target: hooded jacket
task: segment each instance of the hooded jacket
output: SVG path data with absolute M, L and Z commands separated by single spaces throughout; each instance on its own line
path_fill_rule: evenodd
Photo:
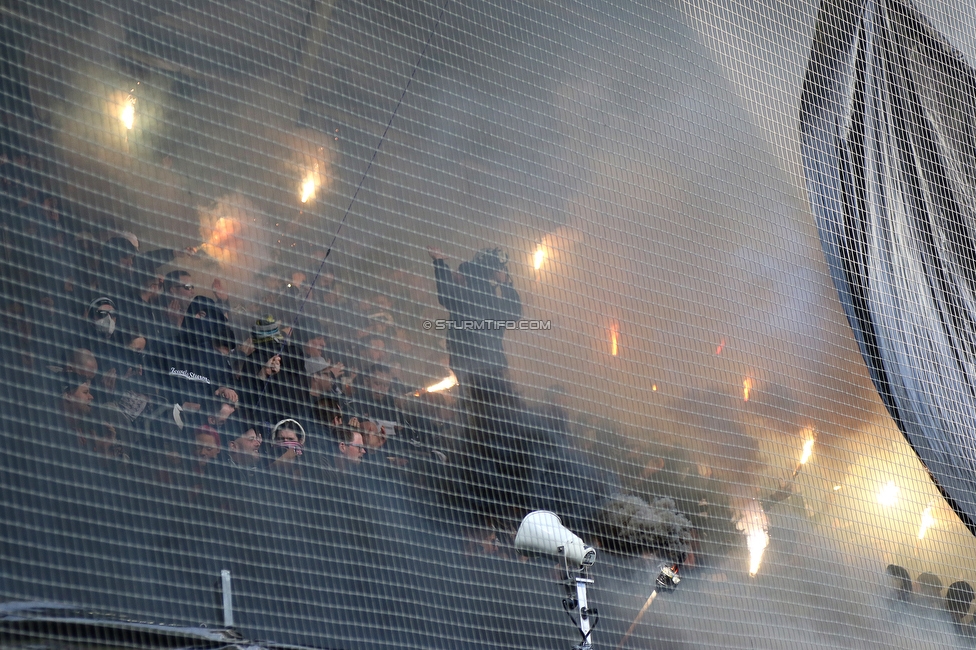
M 451 321 L 457 324 L 468 322 L 480 324 L 490 321 L 507 321 L 521 319 L 522 307 L 519 294 L 511 284 L 501 284 L 497 295 L 490 277 L 496 270 L 474 262 L 463 262 L 458 269 L 460 279 L 456 278 L 444 260 L 435 260 L 434 264 L 439 303 L 449 312 Z M 483 372 L 507 368 L 507 359 L 503 350 L 504 328 L 462 329 L 457 325 L 447 331 L 447 350 L 450 355 L 451 368 L 457 373 Z
M 233 375 L 228 359 L 214 348 L 214 342 L 234 337 L 213 300 L 197 295 L 188 308 L 182 326 L 175 339 L 171 341 L 159 342 L 154 346 L 153 365 L 163 401 L 167 403 L 191 402 L 205 405 L 214 399 L 214 392 L 221 387 L 234 387 Z

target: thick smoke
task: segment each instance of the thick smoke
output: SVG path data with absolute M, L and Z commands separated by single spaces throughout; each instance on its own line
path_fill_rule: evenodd
M 76 492 L 96 480 L 84 468 L 50 483 L 24 473 L 24 462 L 38 454 L 22 441 L 3 460 L 3 480 L 26 476 L 3 516 L 53 533 L 40 547 L 25 544 L 34 529 L 20 524 L 4 533 L 5 556 L 18 575 L 3 594 L 61 598 L 195 625 L 212 606 L 211 580 L 227 565 L 240 577 L 242 626 L 254 635 L 330 647 L 540 647 L 576 640 L 559 606 L 563 594 L 545 561 L 518 561 L 505 537 L 528 508 L 548 506 L 588 538 L 613 539 L 594 571 L 593 602 L 601 609 L 600 646 L 618 641 L 652 588 L 657 560 L 631 555 L 687 552 L 691 558 L 679 590 L 656 601 L 628 647 L 913 648 L 966 646 L 941 608 L 947 585 L 954 585 L 951 611 L 959 619 L 976 551 L 882 411 L 829 282 L 800 178 L 795 131 L 799 91 L 814 25 L 815 3 L 709 2 L 653 5 L 451 4 L 434 30 L 441 3 L 337 2 L 326 24 L 263 19 L 256 43 L 288 43 L 267 62 L 235 65 L 233 39 L 199 37 L 257 17 L 189 27 L 190 10 L 163 31 L 223 56 L 214 69 L 192 69 L 204 57 L 196 50 L 136 87 L 113 61 L 119 51 L 166 56 L 151 40 L 156 13 L 123 19 L 118 12 L 64 12 L 34 41 L 28 59 L 39 120 L 52 125 L 50 149 L 64 153 L 52 173 L 81 219 L 135 231 L 148 245 L 199 246 L 242 283 L 235 295 L 250 298 L 249 270 L 272 260 L 310 260 L 339 234 L 331 259 L 351 293 L 404 290 L 411 300 L 395 316 L 414 338 L 417 364 L 442 358 L 440 335 L 420 330 L 422 317 L 439 317 L 426 245 L 442 246 L 455 264 L 490 244 L 506 247 L 528 317 L 552 322 L 551 330 L 506 334 L 514 396 L 538 397 L 557 380 L 565 388 L 569 423 L 560 440 L 515 406 L 457 442 L 463 460 L 422 478 L 322 483 L 331 499 L 303 493 L 260 494 L 246 516 L 186 520 L 173 502 L 148 503 L 134 482 Z M 807 430 L 817 431 L 813 457 L 758 524 L 770 537 L 756 577 L 749 577 L 749 547 L 734 526 L 791 477 Z M 925 578 L 938 608 L 888 596 L 888 564 Z M 491 525 L 499 532 L 490 554 L 465 547 L 472 529 Z M 917 539 L 920 512 L 935 498 L 942 514 L 924 541 Z M 887 509 L 876 502 L 878 483 L 898 479 L 903 500 Z M 303 51 L 278 27 L 320 35 L 318 47 Z M 131 131 L 113 113 L 131 93 L 137 103 Z M 541 243 L 547 252 L 537 271 L 531 258 Z M 414 76 L 410 74 L 429 35 L 430 45 Z M 134 513 L 114 540 L 122 511 Z M 310 174 L 316 192 L 302 201 Z M 309 77 L 293 72 L 304 59 Z M 98 580 L 88 581 L 93 556 Z

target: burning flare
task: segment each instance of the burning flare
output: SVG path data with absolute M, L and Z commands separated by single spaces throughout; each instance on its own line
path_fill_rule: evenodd
M 743 398 L 745 402 L 749 401 L 751 391 L 753 387 L 753 380 L 747 376 L 743 381 Z
M 878 503 L 886 507 L 894 506 L 898 500 L 899 488 L 893 481 L 889 481 L 880 490 L 877 497 Z
M 769 544 L 768 525 L 768 520 L 760 502 L 754 498 L 746 509 L 742 510 L 739 520 L 736 525 L 737 529 L 744 533 L 747 538 L 747 546 L 749 553 L 749 576 L 753 577 L 758 574 L 765 550 Z
M 303 205 L 315 197 L 316 191 L 320 183 L 320 180 L 318 172 L 318 164 L 315 168 L 307 173 L 302 182 L 300 188 L 300 200 Z
M 249 278 L 254 269 L 259 268 L 269 253 L 264 242 L 267 236 L 263 233 L 259 222 L 260 214 L 249 200 L 240 194 L 236 193 L 221 196 L 212 205 L 201 208 L 199 214 L 201 243 L 199 250 L 217 262 L 223 267 L 221 272 L 225 277 L 241 279 Z
M 427 393 L 434 392 L 439 392 L 451 389 L 459 383 L 452 371 L 449 376 L 425 389 Z
M 922 512 L 920 525 L 917 538 L 919 540 L 923 540 L 927 531 L 935 525 L 936 521 L 932 511 L 933 511 L 934 502 L 930 502 Z
M 119 118 L 126 130 L 130 130 L 134 127 L 135 111 L 135 106 L 136 100 L 130 93 L 122 102 L 119 114 Z
M 799 463 L 801 466 L 806 464 L 811 458 L 815 440 L 813 437 L 807 439 L 804 445 L 801 457 Z
M 219 217 L 213 225 L 205 234 L 206 238 L 201 248 L 208 255 L 220 262 L 226 262 L 230 260 L 241 246 L 243 226 L 238 219 L 231 217 Z
M 611 325 L 610 332 L 611 354 L 613 356 L 618 356 L 619 323 L 615 322 Z
M 747 541 L 750 556 L 749 567 L 749 573 L 750 577 L 754 577 L 758 573 L 765 550 L 769 542 L 769 536 L 764 530 L 756 530 L 748 534 Z
M 546 253 L 545 248 L 541 245 L 539 245 L 534 253 L 532 257 L 532 261 L 533 267 L 536 271 L 539 271 L 544 262 L 546 257 Z

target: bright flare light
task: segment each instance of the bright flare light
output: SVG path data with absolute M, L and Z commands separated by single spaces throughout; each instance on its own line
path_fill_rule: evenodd
M 751 391 L 753 387 L 753 380 L 747 376 L 743 381 L 743 397 L 744 401 L 748 402 L 749 400 Z
M 131 130 L 134 125 L 136 99 L 129 94 L 122 102 L 119 118 L 126 130 Z
M 893 507 L 898 501 L 899 488 L 893 481 L 889 481 L 880 490 L 877 497 L 878 503 L 886 507 Z
M 314 198 L 318 183 L 318 172 L 313 170 L 308 173 L 302 182 L 300 192 L 300 200 L 303 205 L 310 200 Z
M 765 551 L 769 543 L 768 526 L 768 520 L 760 502 L 754 499 L 742 511 L 736 527 L 746 535 L 749 554 L 749 574 L 752 578 L 758 573 Z
M 537 271 L 541 269 L 541 267 L 545 260 L 546 256 L 545 248 L 541 244 L 533 254 L 532 259 L 533 268 Z
M 749 567 L 749 573 L 750 577 L 754 577 L 758 573 L 764 554 L 769 542 L 769 535 L 763 530 L 759 529 L 749 533 L 747 540 L 747 546 L 750 554 Z
M 614 322 L 610 329 L 611 355 L 616 356 L 618 355 L 619 323 Z
M 929 529 L 935 525 L 936 521 L 934 516 L 932 513 L 933 507 L 933 503 L 929 503 L 922 513 L 920 526 L 918 534 L 918 540 L 922 540 Z
M 452 372 L 448 377 L 426 388 L 426 392 L 439 392 L 447 390 L 457 385 L 458 381 L 455 375 Z
M 225 263 L 230 262 L 239 250 L 242 243 L 243 227 L 239 219 L 231 217 L 220 217 L 206 233 L 206 239 L 201 246 L 202 251 L 217 261 Z
M 813 438 L 810 438 L 805 441 L 799 464 L 804 465 L 809 461 L 812 455 L 813 448 L 815 441 Z

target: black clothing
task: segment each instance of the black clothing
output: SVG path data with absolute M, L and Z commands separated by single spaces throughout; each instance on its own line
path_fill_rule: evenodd
M 148 342 L 161 340 L 165 325 L 164 316 L 157 300 L 145 302 L 137 294 L 135 297 L 122 301 L 122 308 L 127 316 L 127 328 L 132 335 L 138 335 L 146 338 Z
M 180 331 L 175 340 L 158 342 L 154 346 L 151 365 L 164 403 L 194 402 L 204 406 L 212 402 L 216 390 L 221 387 L 233 388 L 233 374 L 227 357 L 214 350 L 213 340 L 222 330 L 219 322 L 206 318 L 187 316 Z
M 505 329 L 484 324 L 489 321 L 508 321 L 519 320 L 522 315 L 521 301 L 518 293 L 511 284 L 498 285 L 498 294 L 490 281 L 473 273 L 464 273 L 467 263 L 460 265 L 461 280 L 456 279 L 448 265 L 442 260 L 435 260 L 434 264 L 439 303 L 449 312 L 453 326 L 448 330 L 447 343 L 451 368 L 457 375 L 497 371 L 508 367 L 502 344 Z M 473 323 L 469 328 L 464 327 L 467 322 Z
M 271 426 L 285 418 L 293 418 L 301 422 L 311 421 L 308 380 L 304 368 L 304 358 L 299 348 L 292 343 L 281 344 L 276 342 L 259 345 L 246 363 L 241 381 L 242 389 L 241 402 L 254 416 L 255 421 L 266 423 Z M 281 359 L 281 370 L 266 380 L 260 372 L 268 360 L 280 353 Z
M 384 395 L 379 398 L 375 398 L 365 389 L 360 389 L 354 397 L 349 406 L 347 415 L 372 421 L 382 420 L 402 423 L 402 418 L 392 395 Z

